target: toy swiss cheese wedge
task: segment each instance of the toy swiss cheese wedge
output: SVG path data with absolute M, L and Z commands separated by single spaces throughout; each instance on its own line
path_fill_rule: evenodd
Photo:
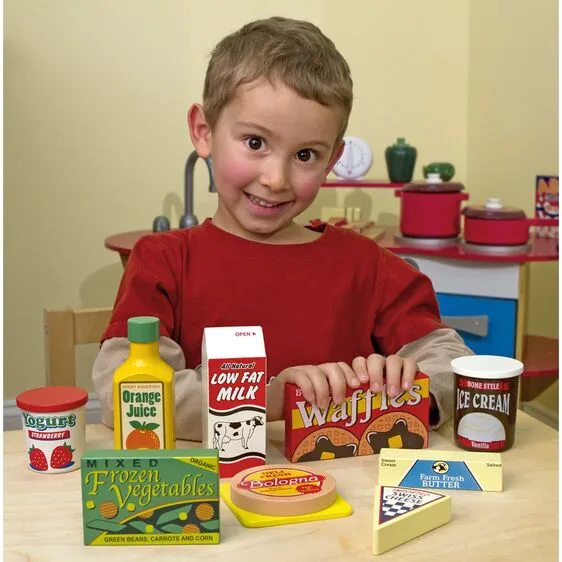
M 372 553 L 378 555 L 419 536 L 444 524 L 451 520 L 451 498 L 443 494 L 416 489 L 387 486 L 377 486 L 375 491 Z

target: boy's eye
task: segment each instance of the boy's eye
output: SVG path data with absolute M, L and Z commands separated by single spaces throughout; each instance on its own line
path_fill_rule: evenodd
M 297 155 L 298 160 L 302 162 L 308 162 L 313 160 L 315 155 L 313 151 L 309 149 L 303 149 L 298 151 L 296 155 Z
M 246 141 L 248 146 L 251 150 L 256 151 L 261 149 L 263 145 L 263 142 L 261 138 L 257 137 L 249 137 Z

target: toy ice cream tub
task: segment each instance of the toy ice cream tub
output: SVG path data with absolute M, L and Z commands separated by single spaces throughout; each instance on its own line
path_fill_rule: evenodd
M 36 388 L 22 392 L 16 398 L 16 404 L 21 409 L 24 435 L 26 441 L 27 465 L 32 471 L 46 474 L 63 473 L 78 469 L 85 444 L 85 417 L 84 408 L 88 398 L 87 392 L 81 388 L 66 386 L 49 386 Z
M 490 451 L 499 452 L 511 448 L 514 442 L 518 395 L 519 377 L 523 370 L 523 364 L 518 360 L 506 357 L 485 355 L 475 355 L 456 358 L 450 363 L 455 376 L 455 400 L 454 429 L 456 445 L 464 449 L 474 451 Z

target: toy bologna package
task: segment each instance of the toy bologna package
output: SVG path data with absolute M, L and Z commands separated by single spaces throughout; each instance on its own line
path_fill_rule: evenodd
M 299 388 L 290 384 L 286 384 L 284 409 L 285 423 L 285 456 L 292 462 L 306 462 L 343 457 L 378 454 L 382 448 L 400 448 L 417 449 L 427 447 L 429 424 L 429 378 L 425 374 L 417 373 L 411 389 L 391 399 L 386 392 L 386 384 L 378 394 L 371 391 L 367 382 L 356 389 L 348 388 L 346 400 L 338 406 L 331 401 L 325 409 L 312 405 L 304 399 Z

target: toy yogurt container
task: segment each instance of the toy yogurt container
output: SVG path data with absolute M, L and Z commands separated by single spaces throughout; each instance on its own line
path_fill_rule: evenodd
M 16 398 L 16 404 L 21 409 L 24 435 L 26 443 L 27 466 L 33 471 L 46 474 L 63 473 L 78 469 L 85 444 L 85 416 L 84 407 L 88 399 L 88 393 L 81 388 L 66 386 L 49 386 L 36 388 L 20 393 Z
M 488 451 L 499 452 L 511 448 L 514 442 L 516 417 L 518 402 L 519 375 L 523 372 L 523 364 L 518 360 L 506 357 L 485 355 L 472 355 L 454 359 L 451 364 L 455 377 L 455 397 L 454 430 L 456 445 L 468 451 Z

